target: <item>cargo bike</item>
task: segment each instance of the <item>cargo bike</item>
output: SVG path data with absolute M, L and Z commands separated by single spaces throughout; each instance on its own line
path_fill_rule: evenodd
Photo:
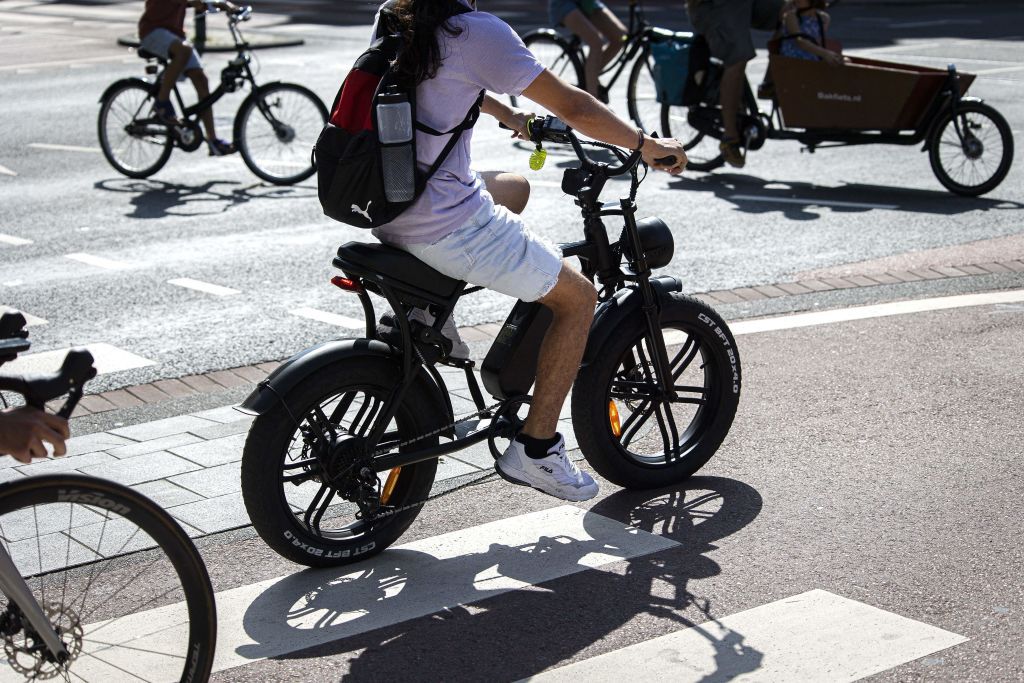
M 770 54 L 768 75 L 772 86 L 763 97 L 772 103 L 767 111 L 761 109 L 748 80 L 744 90 L 739 127 L 745 152 L 760 150 L 767 140 L 795 140 L 811 153 L 819 149 L 870 144 L 917 145 L 928 154 L 933 173 L 947 190 L 963 196 L 979 196 L 996 188 L 1008 174 L 1013 158 L 1013 136 L 1007 121 L 995 108 L 978 98 L 966 95 L 976 76 L 958 71 L 954 65 L 941 69 L 851 56 L 840 66 Z M 724 135 L 719 100 L 720 63 L 710 57 L 702 36 L 679 32 L 673 42 L 673 51 L 661 60 L 656 74 L 662 133 L 684 141 L 691 170 L 711 171 L 725 164 L 718 145 Z

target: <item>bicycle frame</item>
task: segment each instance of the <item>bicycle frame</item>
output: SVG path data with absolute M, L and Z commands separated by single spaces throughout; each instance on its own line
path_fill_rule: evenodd
M 69 656 L 60 638 L 54 630 L 49 620 L 45 615 L 41 607 L 32 594 L 31 590 L 18 571 L 6 549 L 0 544 L 0 591 L 18 606 L 23 616 L 31 626 L 33 630 L 42 640 L 46 647 L 57 662 L 64 662 Z

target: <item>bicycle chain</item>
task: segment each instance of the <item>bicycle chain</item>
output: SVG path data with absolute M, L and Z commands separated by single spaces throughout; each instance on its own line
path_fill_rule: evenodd
M 446 496 L 473 485 L 479 484 L 498 475 L 493 472 L 488 472 L 476 478 L 452 488 L 414 503 L 382 512 L 376 512 L 371 521 L 374 521 L 396 515 L 408 510 L 424 505 L 429 502 Z M 497 409 L 506 402 L 502 401 L 462 417 L 447 425 L 438 429 L 399 443 L 396 448 L 401 448 L 413 443 L 435 436 L 452 429 L 460 424 Z M 383 455 L 393 449 L 385 449 L 374 452 L 372 456 Z

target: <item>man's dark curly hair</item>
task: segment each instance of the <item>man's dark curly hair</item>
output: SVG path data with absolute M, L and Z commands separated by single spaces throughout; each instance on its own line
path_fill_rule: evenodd
M 456 0 L 395 0 L 386 7 L 381 20 L 386 21 L 388 29 L 403 36 L 404 46 L 398 64 L 399 79 L 407 85 L 414 86 L 435 77 L 445 56 L 442 52 L 440 30 L 451 36 L 461 35 L 462 29 L 451 25 L 449 19 L 466 8 Z

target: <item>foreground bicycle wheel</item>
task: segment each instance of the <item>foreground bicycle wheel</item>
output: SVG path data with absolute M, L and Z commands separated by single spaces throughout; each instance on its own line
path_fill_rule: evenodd
M 216 617 L 213 591 L 203 560 L 186 534 L 168 514 L 144 496 L 115 483 L 78 475 L 55 474 L 29 478 L 0 486 L 0 540 L 43 611 L 49 617 L 71 657 L 62 665 L 51 660 L 21 615 L 21 609 L 6 596 L 0 596 L 0 634 L 3 640 L 3 655 L 18 680 L 54 678 L 90 681 L 138 680 L 151 681 L 205 681 L 210 676 L 216 641 Z M 0 680 L 12 672 L 0 666 Z
M 312 91 L 300 85 L 288 83 L 274 83 L 258 89 L 243 102 L 237 114 L 234 126 L 235 140 L 243 160 L 253 173 L 262 179 L 274 184 L 283 185 L 293 184 L 309 178 L 316 170 L 311 160 L 311 151 L 328 117 L 326 106 Z
M 357 462 L 364 453 L 365 439 L 385 401 L 402 379 L 397 363 L 375 357 L 350 357 L 334 363 L 285 394 L 275 408 L 257 417 L 248 435 L 242 459 L 242 490 L 246 508 L 255 529 L 269 546 L 285 558 L 310 566 L 335 566 L 366 559 L 388 547 L 412 524 L 429 494 L 437 467 L 436 459 L 364 477 Z M 408 390 L 378 449 L 393 447 L 437 428 L 445 410 L 415 383 Z M 335 433 L 335 446 L 321 451 L 304 438 L 304 433 L 324 433 L 327 423 Z M 437 435 L 414 442 L 415 449 L 437 445 Z M 366 512 L 378 503 L 382 516 L 371 520 Z
M 583 454 L 594 469 L 611 482 L 627 488 L 652 488 L 677 483 L 691 476 L 714 455 L 731 426 L 738 405 L 741 381 L 739 356 L 729 328 L 712 308 L 690 297 L 675 293 L 662 306 L 660 324 L 665 336 L 676 399 L 661 396 L 645 320 L 638 310 L 595 355 L 595 360 L 581 370 L 573 390 L 572 407 L 573 426 Z
M 132 178 L 146 178 L 160 170 L 170 157 L 173 147 L 173 141 L 167 127 L 155 120 L 153 110 L 154 100 L 149 84 L 136 80 L 130 80 L 115 89 L 102 102 L 98 120 L 98 133 L 101 149 L 106 159 L 119 173 Z

